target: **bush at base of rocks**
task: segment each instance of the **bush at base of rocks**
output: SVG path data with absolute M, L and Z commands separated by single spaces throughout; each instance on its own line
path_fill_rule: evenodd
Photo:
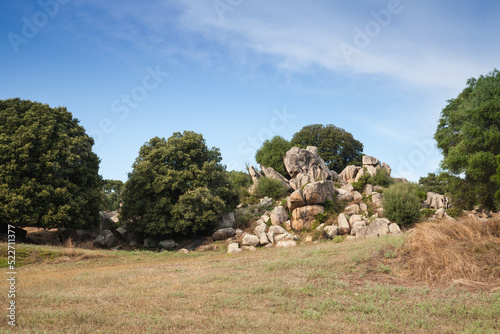
M 408 224 L 416 222 L 420 216 L 420 210 L 421 206 L 420 199 L 417 193 L 417 186 L 409 183 L 398 183 L 393 185 L 384 191 L 384 197 L 383 202 L 384 214 L 389 220 L 397 222 L 399 224 Z

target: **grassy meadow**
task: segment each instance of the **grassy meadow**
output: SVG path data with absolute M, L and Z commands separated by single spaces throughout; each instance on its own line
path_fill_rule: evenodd
M 273 248 L 228 255 L 223 251 L 207 253 L 135 252 L 92 250 L 25 245 L 17 245 L 19 259 L 25 263 L 17 270 L 17 327 L 12 329 L 4 318 L 0 326 L 0 332 L 5 333 L 496 333 L 500 332 L 500 290 L 478 284 L 472 287 L 462 282 L 431 284 L 409 278 L 398 255 L 406 236 L 388 236 L 378 238 L 338 243 L 327 241 L 304 243 L 295 248 L 283 249 Z M 0 296 L 1 305 L 7 305 L 7 294 L 5 290 Z M 0 244 L 3 254 L 6 250 L 6 244 Z

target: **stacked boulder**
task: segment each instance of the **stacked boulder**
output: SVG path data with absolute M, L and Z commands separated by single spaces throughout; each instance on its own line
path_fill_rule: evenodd
M 322 232 L 329 238 L 333 238 L 338 235 L 348 235 L 347 239 L 360 238 L 369 238 L 378 237 L 384 235 L 399 235 L 402 233 L 398 225 L 389 221 L 387 218 L 377 218 L 371 220 L 362 215 L 354 215 L 348 216 L 344 213 L 341 213 L 338 218 L 336 225 L 326 226 L 320 225 L 317 230 Z

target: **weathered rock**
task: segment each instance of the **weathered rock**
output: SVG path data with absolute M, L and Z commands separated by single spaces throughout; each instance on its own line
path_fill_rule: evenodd
M 112 247 L 115 242 L 117 241 L 113 234 L 110 230 L 105 230 L 101 232 L 101 233 L 93 242 L 94 245 L 98 247 L 102 247 L 107 248 Z
M 286 209 L 282 206 L 277 206 L 279 207 L 275 207 L 271 213 L 271 224 L 274 225 L 282 225 L 287 219 L 288 221 L 288 215 Z
M 345 168 L 339 175 L 339 180 L 343 181 L 347 184 L 350 183 L 355 182 L 357 174 L 363 168 L 351 165 Z
M 357 214 L 350 216 L 349 223 L 352 228 L 354 224 L 354 223 L 358 222 L 362 222 L 363 220 L 363 216 L 361 215 L 355 215 Z
M 339 178 L 339 177 L 338 173 L 333 170 L 330 170 L 331 179 L 334 181 L 338 180 Z
M 278 242 L 277 241 L 276 247 L 280 248 L 284 248 L 295 247 L 297 243 L 293 240 L 282 240 Z
M 296 231 L 300 231 L 304 229 L 310 229 L 315 220 L 315 215 L 324 213 L 324 207 L 320 205 L 309 205 L 302 207 L 296 208 L 292 213 L 292 218 L 291 225 L 292 229 Z
M 427 194 L 427 198 L 425 202 L 425 203 L 429 204 L 430 208 L 434 209 L 438 209 L 442 208 L 447 209 L 450 207 L 450 200 L 446 196 L 436 193 L 432 192 L 428 192 Z
M 373 191 L 373 186 L 370 184 L 366 184 L 368 185 L 365 185 L 363 192 L 366 195 L 371 195 Z
M 359 205 L 355 204 L 353 204 L 348 206 L 344 209 L 344 213 L 348 215 L 356 215 L 360 213 L 360 209 Z
M 366 156 L 366 155 L 362 157 L 362 162 L 363 166 L 365 166 L 370 165 L 375 166 L 379 164 L 379 160 L 377 158 L 370 156 Z
M 285 187 L 287 190 L 291 190 L 291 188 L 288 180 L 282 175 L 276 171 L 271 167 L 266 167 L 262 165 L 261 164 L 261 169 L 263 173 L 267 178 L 279 180 Z
M 270 242 L 268 238 L 266 233 L 264 232 L 262 232 L 257 235 L 259 238 L 259 243 L 262 245 L 266 245 L 270 243 Z
M 252 166 L 251 165 L 248 169 L 250 177 L 251 177 L 254 185 L 257 185 L 261 177 L 261 173 L 255 170 L 256 169 Z
M 387 235 L 389 232 L 389 228 L 390 222 L 388 219 L 382 218 L 377 218 L 368 226 L 366 234 L 367 238 L 374 237 L 382 236 L 383 235 Z
M 290 230 L 292 229 L 291 226 L 291 222 L 292 221 L 288 220 L 284 223 L 284 226 L 286 230 Z
M 353 200 L 356 201 L 360 201 L 364 198 L 363 197 L 358 191 L 354 191 L 352 194 Z
M 382 198 L 383 200 L 382 194 L 381 194 L 377 192 L 372 192 L 372 201 L 376 206 L 381 207 L 382 205 Z
M 236 243 L 232 243 L 227 246 L 227 252 L 228 254 L 232 254 L 241 252 L 240 244 Z
M 402 233 L 400 227 L 395 223 L 391 223 L 389 226 L 389 233 L 392 235 L 401 235 Z
M 343 188 L 340 188 L 350 193 L 355 191 L 354 187 L 350 184 L 347 184 L 341 187 Z
M 382 167 L 386 172 L 389 175 L 387 176 L 391 176 L 392 169 L 391 168 L 387 163 L 383 163 L 382 166 Z
M 337 235 L 339 234 L 339 230 L 338 226 L 334 225 L 328 225 L 330 226 L 325 226 L 323 230 L 325 234 L 328 238 L 332 239 Z
M 302 189 L 298 189 L 291 194 L 290 195 L 287 199 L 287 206 L 290 211 L 293 211 L 295 208 L 304 206 L 306 205 L 305 198 L 304 200 Z
M 359 238 L 365 237 L 367 228 L 366 223 L 363 221 L 356 221 L 352 226 L 351 231 L 351 235 L 353 235 Z
M 240 248 L 244 251 L 249 251 L 253 252 L 257 250 L 258 249 L 254 246 L 243 246 Z
M 444 218 L 445 213 L 445 209 L 443 208 L 439 208 L 435 213 L 435 215 L 434 213 L 435 218 L 440 219 Z
M 350 226 L 345 214 L 344 213 L 340 213 L 342 214 L 339 214 L 338 221 L 339 234 L 342 235 L 349 234 L 350 232 Z
M 225 228 L 217 230 L 214 234 L 213 232 L 212 238 L 214 241 L 221 240 L 225 240 L 232 237 L 236 234 L 236 230 L 234 228 L 230 227 L 226 228 Z
M 331 174 L 324 161 L 318 154 L 316 149 L 312 147 L 308 147 L 308 149 L 303 149 L 296 147 L 292 147 L 286 154 L 283 160 L 285 167 L 292 178 L 290 181 L 290 186 L 295 190 L 301 189 L 302 186 L 308 183 L 318 180 L 326 180 L 331 179 Z
M 188 254 L 191 252 L 189 250 L 185 248 L 180 248 L 182 249 L 177 250 L 177 253 Z
M 158 240 L 156 238 L 150 237 L 149 236 L 143 239 L 143 241 L 144 247 L 151 248 L 157 247 L 158 243 Z
M 167 239 L 167 240 L 160 241 L 158 244 L 159 247 L 164 249 L 167 250 L 171 250 L 175 249 L 178 245 L 175 241 L 171 239 Z
M 283 227 L 279 226 L 273 226 L 269 227 L 269 233 L 273 234 L 274 235 L 284 234 L 288 234 L 288 233 Z
M 323 231 L 324 227 L 325 227 L 325 223 L 321 223 L 316 229 L 316 231 L 320 232 Z
M 271 198 L 265 197 L 261 199 L 258 205 L 258 207 L 269 207 L 273 206 L 273 200 Z
M 320 181 L 311 183 L 306 185 L 303 189 L 303 193 L 305 201 L 309 205 L 319 205 L 324 204 L 327 199 L 332 199 L 334 195 L 334 189 L 333 182 L 329 180 L 325 181 Z
M 264 233 L 266 231 L 267 227 L 268 226 L 264 223 L 259 223 L 255 226 L 254 230 L 254 234 L 257 235 L 261 233 Z
M 260 241 L 259 237 L 255 235 L 249 234 L 245 234 L 243 237 L 242 241 L 242 245 L 247 246 L 255 246 L 259 245 Z
M 270 244 L 274 244 L 274 234 L 272 233 L 268 232 L 266 233 L 267 239 L 268 239 Z
M 367 173 L 371 175 L 370 176 L 374 177 L 376 175 L 377 169 L 381 168 L 379 166 L 375 167 L 376 166 L 367 165 L 369 166 L 365 166 L 366 170 Z
M 233 212 L 230 212 L 222 217 L 218 222 L 215 229 L 217 230 L 227 228 L 234 228 L 235 224 L 235 217 Z
M 127 238 L 128 231 L 123 227 L 120 227 L 116 229 L 116 232 L 119 237 L 126 240 Z
M 235 237 L 238 238 L 245 232 L 241 229 L 236 229 L 235 232 Z
M 339 200 L 351 201 L 352 199 L 352 197 L 349 192 L 344 189 L 340 188 L 336 188 L 334 189 L 337 194 L 338 201 Z
M 358 171 L 354 180 L 356 182 L 357 182 L 364 176 L 366 172 L 364 168 L 360 168 L 362 169 L 358 169 Z
M 102 211 L 100 213 L 101 222 L 100 220 L 100 231 L 109 230 L 113 228 L 114 222 L 111 218 L 106 212 Z
M 360 204 L 359 202 L 360 211 L 363 213 L 367 211 L 368 207 L 366 204 L 361 202 Z

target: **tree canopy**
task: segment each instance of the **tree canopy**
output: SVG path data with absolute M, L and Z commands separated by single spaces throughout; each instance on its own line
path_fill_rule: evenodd
M 494 208 L 494 194 L 499 188 L 498 183 L 494 183 L 494 176 L 498 167 L 497 157 L 500 153 L 500 73 L 497 69 L 487 75 L 469 79 L 466 88 L 454 99 L 449 100 L 447 106 L 443 109 L 435 135 L 438 147 L 442 152 L 444 156 L 441 167 L 457 177 L 463 177 L 468 186 L 466 190 L 474 195 L 477 203 L 488 209 Z
M 292 144 L 303 148 L 307 146 L 316 146 L 320 155 L 331 170 L 341 173 L 343 169 L 349 165 L 361 165 L 362 161 L 363 144 L 357 140 L 353 138 L 352 134 L 343 129 L 330 124 L 328 125 L 314 124 L 303 127 L 299 132 L 295 133 L 291 141 Z
M 258 163 L 267 167 L 272 167 L 276 171 L 285 177 L 288 174 L 284 164 L 283 159 L 287 151 L 293 147 L 291 143 L 282 137 L 280 136 L 275 136 L 270 140 L 266 140 L 263 144 L 261 148 L 256 152 L 256 156 L 255 158 Z
M 103 200 L 101 206 L 101 210 L 106 211 L 113 211 L 117 210 L 120 206 L 121 197 L 121 193 L 123 189 L 124 183 L 119 180 L 115 180 L 107 179 L 103 181 L 102 191 L 103 193 Z
M 61 227 L 90 228 L 99 223 L 99 210 L 101 186 L 101 179 L 98 173 L 99 159 L 92 151 L 93 139 L 86 134 L 84 129 L 65 107 L 52 108 L 45 104 L 18 99 L 0 100 L 0 222 L 49 228 Z
M 133 171 L 129 174 L 129 178 L 125 185 L 122 196 L 123 203 L 121 215 L 121 220 L 127 225 L 127 229 L 144 233 L 150 235 L 165 235 L 178 233 L 185 234 L 206 230 L 210 230 L 223 215 L 235 209 L 238 203 L 238 194 L 221 162 L 221 156 L 218 148 L 208 148 L 201 134 L 188 131 L 182 133 L 176 132 L 169 139 L 155 137 L 140 148 L 139 155 L 133 165 Z

